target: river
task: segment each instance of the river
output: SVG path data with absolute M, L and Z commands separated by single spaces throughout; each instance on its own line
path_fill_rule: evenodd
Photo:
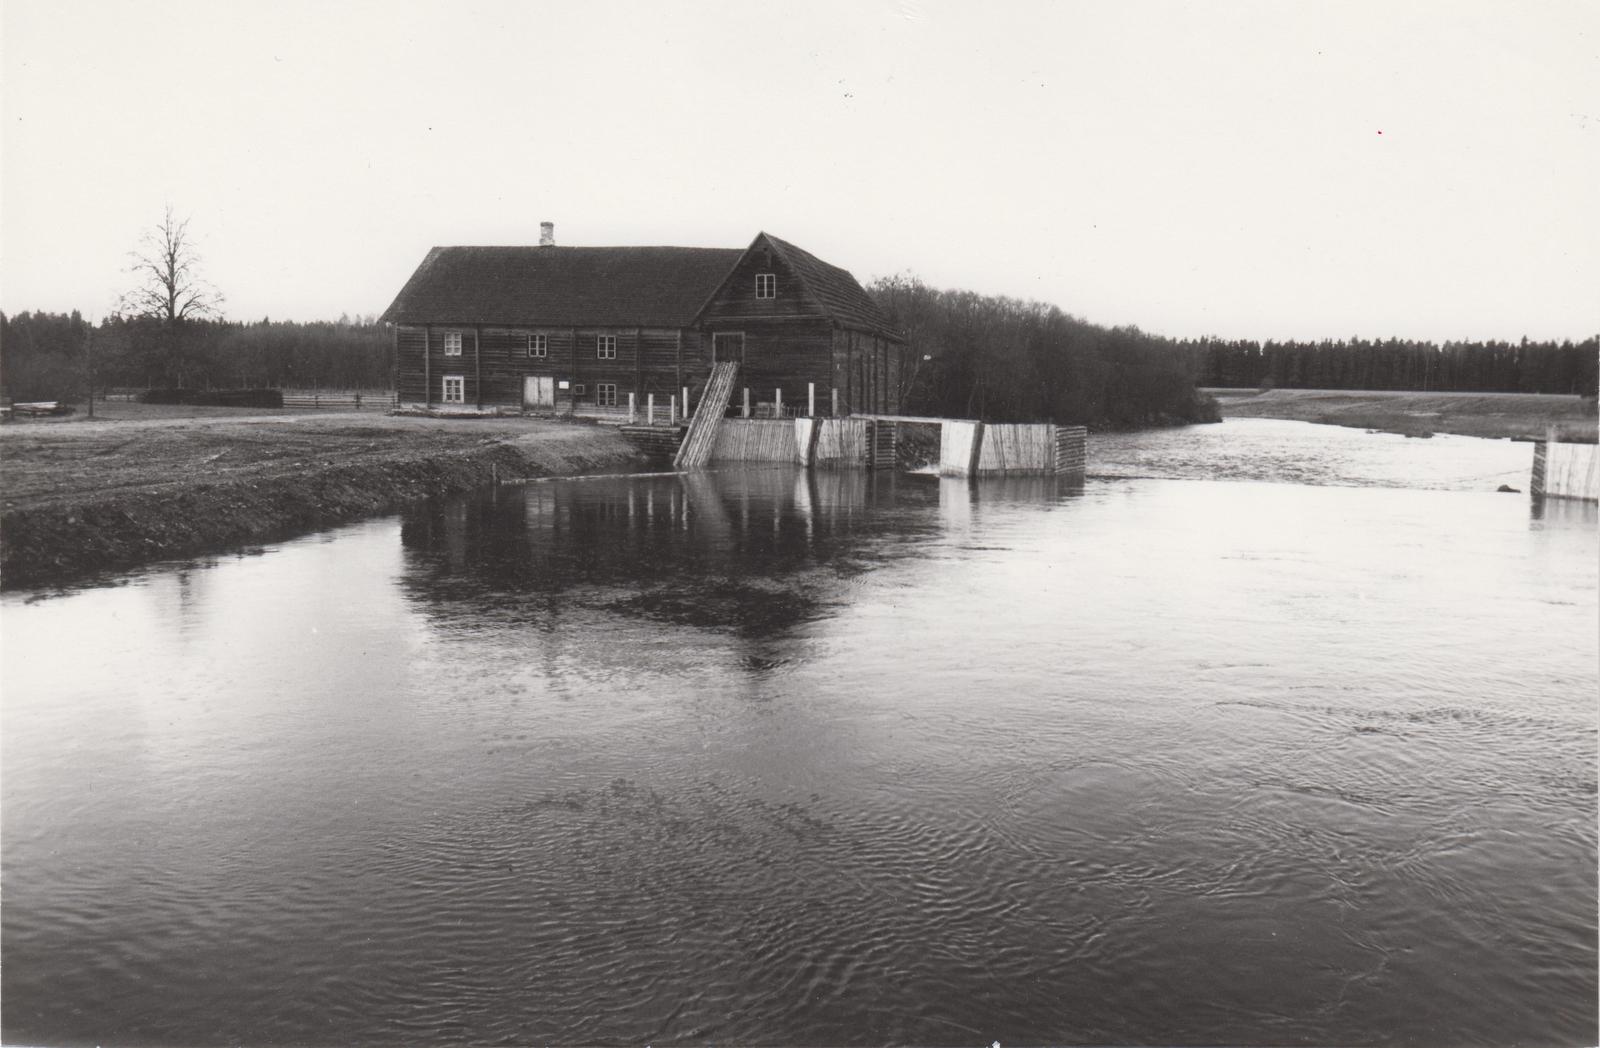
M 1494 492 L 1526 485 L 1528 445 L 1444 437 L 1423 441 L 1296 423 L 1241 420 L 1208 427 L 1095 439 L 1086 484 L 770 470 L 532 483 L 442 502 L 274 546 L 3 600 L 3 1015 L 5 1043 L 338 1045 L 596 1043 L 1592 1044 L 1596 1042 L 1596 748 L 1600 585 L 1594 509 Z

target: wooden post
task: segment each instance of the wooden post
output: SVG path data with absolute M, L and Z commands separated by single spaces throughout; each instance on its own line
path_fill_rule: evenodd
M 676 425 L 677 421 L 677 404 L 676 397 L 674 396 L 669 398 L 669 425 Z
M 781 388 L 775 388 L 774 418 L 783 418 L 782 401 L 782 393 Z
M 839 418 L 839 391 L 837 387 L 832 387 L 831 392 L 831 399 L 832 417 Z
M 815 406 L 815 383 L 811 381 L 808 385 L 808 408 L 807 413 L 808 417 L 815 417 L 816 413 Z
M 636 393 L 631 390 L 628 394 L 628 403 L 629 423 L 633 424 L 637 422 L 636 400 Z
M 682 408 L 682 416 L 686 421 L 690 415 L 690 405 L 689 390 L 687 386 L 681 387 L 682 398 L 681 402 Z
M 980 421 L 973 423 L 974 428 L 967 474 L 969 476 L 974 476 L 978 474 L 981 455 L 981 450 L 985 434 L 985 424 Z
M 743 418 L 748 419 L 751 417 L 751 408 L 750 391 L 748 387 L 743 388 L 743 410 L 742 412 Z
M 650 392 L 647 396 L 647 424 L 653 426 L 655 417 L 655 394 Z
M 431 325 L 424 325 L 424 404 L 425 410 L 431 407 Z

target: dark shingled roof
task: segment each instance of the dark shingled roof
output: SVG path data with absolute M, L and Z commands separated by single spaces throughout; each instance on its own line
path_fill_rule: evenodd
M 718 288 L 743 254 L 742 250 L 674 247 L 509 247 L 434 247 L 384 314 L 383 320 L 395 323 L 478 323 L 511 325 L 688 327 L 702 303 Z
M 897 341 L 904 341 L 903 335 L 892 327 L 878 306 L 849 272 L 819 259 L 805 250 L 769 234 L 763 233 L 756 238 L 758 243 L 763 236 L 800 278 L 812 294 L 841 325 L 881 335 Z

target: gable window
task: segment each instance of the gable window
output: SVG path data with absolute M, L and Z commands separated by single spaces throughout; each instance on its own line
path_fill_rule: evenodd
M 776 299 L 776 275 L 772 273 L 757 273 L 755 290 L 757 299 Z
M 548 354 L 547 335 L 540 333 L 530 333 L 525 335 L 525 345 L 526 355 L 531 358 L 546 358 Z
M 617 359 L 617 339 L 615 335 L 597 335 L 597 359 Z
M 442 403 L 464 403 L 464 376 L 456 375 L 444 375 L 442 379 Z
M 613 383 L 596 383 L 596 405 L 601 406 L 614 406 L 618 403 L 617 384 Z
M 445 332 L 444 355 L 449 356 L 462 356 L 462 334 L 458 331 Z

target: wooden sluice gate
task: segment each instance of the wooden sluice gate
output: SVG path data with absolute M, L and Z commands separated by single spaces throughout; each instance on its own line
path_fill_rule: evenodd
M 1535 442 L 1529 494 L 1537 498 L 1560 498 L 1587 501 L 1600 501 L 1600 447 L 1590 443 L 1570 443 L 1557 440 L 1551 432 L 1544 441 Z
M 796 420 L 724 419 L 717 430 L 709 461 L 715 463 L 730 462 L 800 463 Z
M 867 419 L 849 417 L 845 418 L 826 418 L 817 420 L 817 431 L 812 463 L 820 467 L 837 468 L 866 468 L 869 464 L 869 433 L 872 423 Z M 890 441 L 889 452 L 892 457 L 894 444 Z
M 1086 429 L 1081 426 L 1059 426 L 1049 423 L 994 424 L 973 420 L 867 415 L 838 418 L 801 417 L 785 419 L 725 418 L 706 408 L 731 393 L 734 366 L 719 364 L 679 449 L 676 464 L 679 469 L 740 462 L 880 470 L 896 470 L 903 423 L 939 426 L 940 435 L 939 472 L 947 477 L 1022 474 L 1083 477 L 1086 465 Z

